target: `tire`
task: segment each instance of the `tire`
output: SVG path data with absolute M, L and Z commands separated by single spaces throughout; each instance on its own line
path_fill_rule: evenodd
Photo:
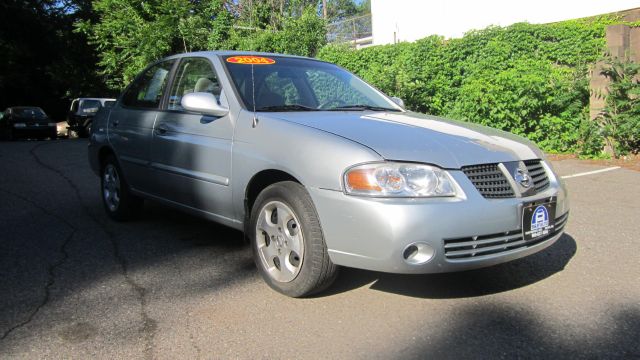
M 126 221 L 134 219 L 140 214 L 143 204 L 143 199 L 136 196 L 131 193 L 128 185 L 125 179 L 118 163 L 113 156 L 108 156 L 103 163 L 101 173 L 101 195 L 105 210 L 112 219 L 118 221 Z
M 90 120 L 89 122 L 85 123 L 83 127 L 79 132 L 79 137 L 86 138 L 90 136 L 92 123 Z
M 258 269 L 266 283 L 275 290 L 290 297 L 303 297 L 322 291 L 332 284 L 337 276 L 338 267 L 330 260 L 320 223 L 313 202 L 305 188 L 296 182 L 286 181 L 271 185 L 262 191 L 257 198 L 251 211 L 250 228 L 250 237 L 254 260 Z

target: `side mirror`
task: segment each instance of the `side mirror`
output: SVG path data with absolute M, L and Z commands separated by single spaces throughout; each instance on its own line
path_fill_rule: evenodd
M 403 109 L 405 109 L 405 105 L 403 100 L 401 98 L 397 97 L 391 97 L 391 100 Z
M 183 108 L 189 111 L 199 112 L 210 115 L 217 116 L 225 116 L 229 111 L 229 109 L 219 105 L 217 100 L 213 94 L 204 92 L 195 92 L 184 95 L 181 100 L 181 104 Z

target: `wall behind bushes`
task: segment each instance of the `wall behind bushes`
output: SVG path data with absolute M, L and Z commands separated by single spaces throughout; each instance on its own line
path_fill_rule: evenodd
M 462 38 L 445 41 L 442 37 L 432 36 L 414 42 L 372 47 L 359 50 L 333 45 L 322 48 L 317 57 L 336 63 L 357 74 L 389 95 L 401 97 L 410 110 L 479 123 L 523 135 L 536 142 L 547 152 L 575 152 L 585 155 L 598 155 L 602 148 L 602 140 L 595 125 L 588 119 L 589 91 L 589 67 L 605 54 L 605 28 L 616 20 L 604 17 L 590 20 L 575 20 L 543 25 L 521 23 L 506 27 L 492 27 L 468 33 Z

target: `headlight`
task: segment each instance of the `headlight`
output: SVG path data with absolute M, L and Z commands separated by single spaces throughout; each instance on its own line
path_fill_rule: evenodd
M 26 127 L 26 124 L 24 123 L 16 123 L 15 122 L 14 127 L 18 128 L 22 128 Z
M 434 166 L 409 163 L 372 163 L 349 168 L 344 175 L 344 185 L 346 194 L 380 197 L 443 197 L 456 195 L 454 181 L 446 171 Z

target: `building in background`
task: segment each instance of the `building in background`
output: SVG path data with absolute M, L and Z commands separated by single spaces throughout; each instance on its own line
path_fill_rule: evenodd
M 371 0 L 372 45 L 376 45 L 396 43 L 402 41 L 414 41 L 435 34 L 450 38 L 462 37 L 466 32 L 475 29 L 482 29 L 492 25 L 507 26 L 518 22 L 547 23 L 611 13 L 640 7 L 640 0 L 539 0 L 535 1 L 515 0 L 485 0 L 481 1 L 469 0 Z

